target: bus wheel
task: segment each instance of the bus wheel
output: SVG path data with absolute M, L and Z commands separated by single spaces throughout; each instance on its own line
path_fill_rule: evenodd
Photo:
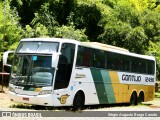
M 144 93 L 142 92 L 140 92 L 138 99 L 138 103 L 140 103 L 144 102 Z
M 130 101 L 130 105 L 137 105 L 137 93 L 134 91 L 131 96 Z
M 76 94 L 73 101 L 73 110 L 75 111 L 79 109 L 83 109 L 82 108 L 84 105 L 84 96 L 83 92 L 80 91 L 77 93 Z

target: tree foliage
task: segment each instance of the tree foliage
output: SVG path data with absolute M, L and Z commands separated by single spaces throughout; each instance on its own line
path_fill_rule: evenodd
M 84 34 L 85 30 L 76 29 L 78 30 L 76 30 L 74 26 L 64 26 L 64 25 L 61 27 L 57 27 L 56 30 L 55 37 L 56 37 L 60 38 L 58 37 L 63 38 L 76 39 L 80 41 L 87 41 L 88 40 L 86 35 Z
M 14 49 L 16 48 L 17 44 L 23 35 L 21 34 L 23 31 L 20 25 L 19 24 L 19 19 L 20 19 L 15 10 L 16 9 L 11 9 L 9 3 L 9 1 L 7 0 L 4 2 L 0 2 L 0 24 L 1 22 L 0 27 L 0 50 L 1 52 L 9 50 Z M 1 59 L 1 55 L 0 57 Z
M 117 46 L 124 48 L 136 53 L 152 55 L 156 57 L 158 70 L 160 70 L 160 54 L 159 50 L 160 38 L 160 0 L 4 0 L 0 2 L 0 40 L 5 42 L 0 42 L 0 46 L 1 52 L 6 50 L 15 49 L 20 39 L 24 37 L 58 37 L 76 39 L 80 41 L 94 41 Z M 160 74 L 158 71 L 157 74 L 160 80 Z

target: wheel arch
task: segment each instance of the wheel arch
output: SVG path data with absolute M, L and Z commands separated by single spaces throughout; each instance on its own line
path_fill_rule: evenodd
M 140 90 L 139 95 L 138 93 L 138 98 L 139 102 L 144 102 L 145 98 L 145 94 L 144 90 Z
M 133 105 L 137 105 L 138 101 L 138 95 L 136 90 L 133 90 L 130 95 L 130 104 Z
M 73 104 L 73 102 L 76 95 L 77 94 L 79 93 L 83 95 L 84 103 L 85 106 L 85 94 L 83 90 L 81 89 L 80 89 L 78 90 L 74 93 L 72 101 L 72 106 Z
M 85 96 L 83 91 L 82 90 L 78 90 L 75 94 L 73 100 L 72 107 L 73 105 L 73 111 L 75 111 L 79 109 L 83 109 L 83 107 L 85 104 Z
M 133 90 L 132 90 L 130 94 L 130 99 L 132 95 L 132 94 L 136 94 L 137 95 L 137 99 L 139 94 L 137 94 L 137 90 L 135 89 Z
M 139 92 L 138 97 L 142 94 L 145 95 L 145 93 L 143 89 L 142 88 Z

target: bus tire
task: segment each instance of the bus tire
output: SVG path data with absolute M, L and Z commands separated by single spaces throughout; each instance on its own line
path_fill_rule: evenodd
M 82 108 L 84 105 L 84 98 L 85 100 L 84 93 L 82 91 L 78 91 L 80 92 L 77 92 L 74 98 L 73 103 L 73 110 L 75 111 L 79 109 L 83 109 Z
M 140 103 L 144 102 L 144 92 L 141 91 L 138 98 L 138 103 Z
M 131 96 L 130 101 L 130 105 L 137 105 L 137 95 L 136 91 L 134 91 Z

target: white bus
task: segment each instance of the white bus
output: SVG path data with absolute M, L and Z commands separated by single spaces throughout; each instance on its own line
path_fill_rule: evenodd
M 153 100 L 154 96 L 155 83 L 156 79 L 156 65 L 155 58 L 151 56 L 142 55 L 129 52 L 128 50 L 117 47 L 112 46 L 94 42 L 81 42 L 74 40 L 58 38 L 29 38 L 21 40 L 15 52 L 9 85 L 9 89 L 10 99 L 15 102 L 23 103 L 46 106 L 52 106 L 56 107 L 61 106 L 72 106 L 75 108 L 79 108 L 85 105 L 107 104 L 122 103 L 127 103 L 136 104 L 139 102 Z

